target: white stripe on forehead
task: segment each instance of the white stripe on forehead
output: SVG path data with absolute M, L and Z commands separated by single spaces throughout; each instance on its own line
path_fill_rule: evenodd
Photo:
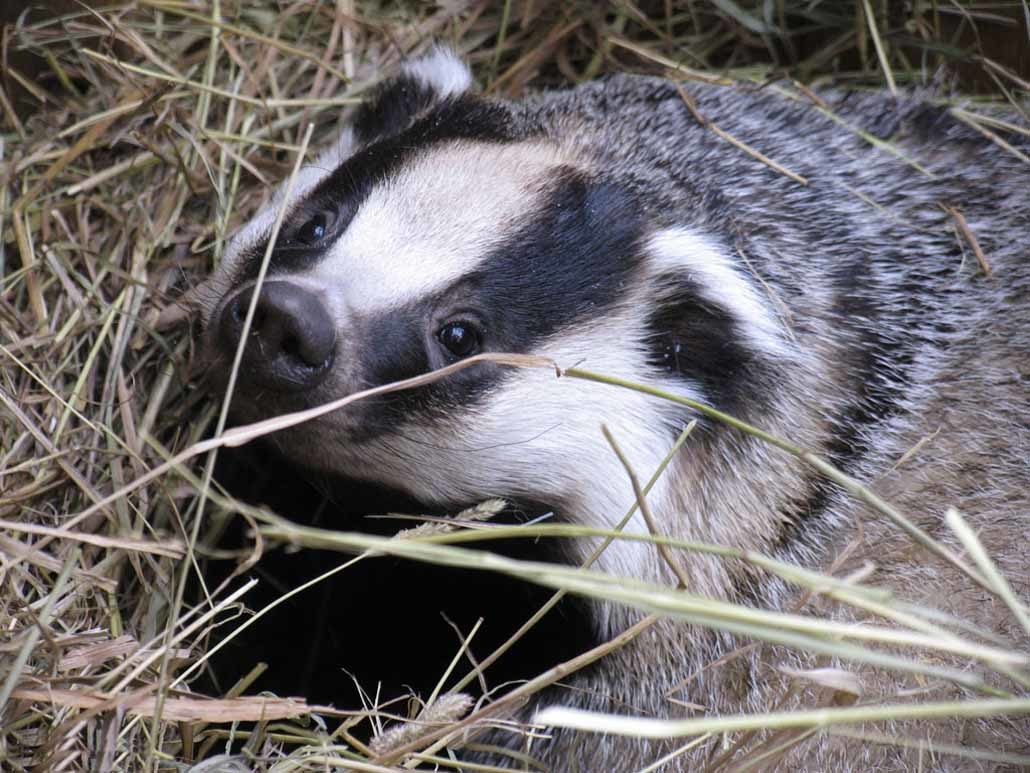
M 456 142 L 426 150 L 372 191 L 346 229 L 321 260 L 304 274 L 325 287 L 333 303 L 341 303 L 347 312 L 378 312 L 424 299 L 474 270 L 492 249 L 513 232 L 521 218 L 534 210 L 542 194 L 534 183 L 542 179 L 547 168 L 559 163 L 554 151 L 546 146 L 528 143 L 509 145 L 467 142 Z

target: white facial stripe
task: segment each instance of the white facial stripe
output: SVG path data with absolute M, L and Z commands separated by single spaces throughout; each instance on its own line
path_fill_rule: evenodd
M 433 148 L 400 170 L 395 176 L 372 191 L 342 235 L 307 275 L 323 282 L 341 308 L 357 313 L 377 313 L 423 300 L 474 270 L 489 252 L 518 226 L 518 221 L 536 208 L 539 195 L 529 185 L 556 161 L 548 148 L 529 144 L 512 145 L 480 144 L 464 142 Z
M 402 67 L 403 74 L 416 78 L 435 90 L 443 97 L 459 94 L 469 89 L 472 84 L 471 75 L 466 65 L 449 49 L 437 46 L 433 48 L 430 52 L 417 60 Z
M 670 404 L 632 390 L 570 378 L 556 379 L 550 371 L 524 371 L 493 398 L 471 430 L 479 443 L 512 436 L 512 428 L 518 428 L 519 437 L 529 438 L 515 452 L 507 470 L 516 471 L 523 483 L 536 488 L 522 493 L 530 496 L 541 491 L 575 495 L 575 511 L 564 514 L 575 522 L 606 529 L 614 528 L 635 500 L 632 485 L 623 466 L 603 436 L 601 426 L 606 424 L 640 481 L 646 481 L 657 468 L 672 443 Z M 644 338 L 643 320 L 635 320 L 630 311 L 560 335 L 534 351 L 566 367 L 575 364 L 592 371 L 646 382 L 702 402 L 706 399 L 700 387 L 680 379 L 664 382 L 649 377 L 648 352 L 639 342 Z M 658 578 L 655 548 L 646 542 L 614 541 L 598 560 L 597 567 L 615 575 Z M 666 481 L 660 480 L 649 496 L 649 502 L 656 512 L 663 512 L 668 494 Z M 639 509 L 624 528 L 627 533 L 649 534 L 648 528 Z M 578 561 L 586 558 L 597 543 L 578 540 Z M 517 464 L 522 458 L 530 460 L 529 469 L 519 470 Z M 611 341 L 622 342 L 614 348 Z
M 778 356 L 793 356 L 793 351 L 784 338 L 782 325 L 748 278 L 742 275 L 729 257 L 707 238 L 689 229 L 680 227 L 662 230 L 653 236 L 648 247 L 655 266 L 661 272 L 685 274 L 688 279 L 697 284 L 708 300 L 729 311 L 740 324 L 742 333 L 759 349 Z
M 633 489 L 625 470 L 602 435 L 601 425 L 606 423 L 640 480 L 649 479 L 673 442 L 672 416 L 681 412 L 671 404 L 634 391 L 577 379 L 559 378 L 549 369 L 519 369 L 480 404 L 463 412 L 461 420 L 443 428 L 412 421 L 385 437 L 381 447 L 376 443 L 356 449 L 356 466 L 368 465 L 368 474 L 408 489 L 420 498 L 444 503 L 481 498 L 486 495 L 562 502 L 572 508 L 563 515 L 575 523 L 613 529 L 634 501 Z M 680 378 L 666 380 L 653 377 L 644 340 L 646 303 L 634 292 L 621 309 L 553 337 L 533 351 L 567 367 L 578 362 L 583 368 L 653 384 L 700 401 L 706 401 L 701 388 Z M 660 570 L 653 544 L 616 540 L 602 555 L 597 566 L 615 574 L 658 579 Z M 670 495 L 664 478 L 649 495 L 649 502 L 656 512 L 666 509 Z M 625 527 L 629 533 L 649 533 L 639 511 Z M 586 558 L 597 542 L 577 541 L 577 561 Z

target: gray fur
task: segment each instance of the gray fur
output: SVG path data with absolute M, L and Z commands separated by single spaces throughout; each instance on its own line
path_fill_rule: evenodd
M 1030 259 L 1030 165 L 959 122 L 943 108 L 882 94 L 826 95 L 837 121 L 792 89 L 684 85 L 702 117 L 809 181 L 804 186 L 742 152 L 695 120 L 674 84 L 652 78 L 616 76 L 568 90 L 541 94 L 508 106 L 512 123 L 526 129 L 525 151 L 546 174 L 560 162 L 599 175 L 630 195 L 645 216 L 649 235 L 684 228 L 730 261 L 756 301 L 749 306 L 725 300 L 749 364 L 735 385 L 733 411 L 748 421 L 836 461 L 946 544 L 960 550 L 941 520 L 948 505 L 961 509 L 1023 600 L 1030 597 Z M 407 416 L 395 435 L 389 427 L 349 448 L 356 418 L 307 426 L 281 439 L 288 454 L 315 447 L 323 465 L 400 486 L 432 503 L 447 505 L 496 495 L 552 501 L 562 516 L 610 525 L 633 498 L 615 463 L 579 458 L 608 459 L 597 426 L 605 420 L 628 445 L 640 475 L 648 474 L 684 417 L 663 405 L 601 390 L 578 391 L 572 409 L 557 396 L 552 405 L 569 430 L 553 449 L 472 441 L 506 431 L 532 437 L 534 390 L 565 389 L 513 372 L 470 410 Z M 820 483 L 798 461 L 725 428 L 706 427 L 701 439 L 689 441 L 651 505 L 661 529 L 671 536 L 735 545 L 819 568 L 832 566 L 839 577 L 872 561 L 872 581 L 996 632 L 1026 651 L 1027 640 L 999 603 L 924 551 L 865 506 Z M 522 720 L 553 703 L 648 716 L 689 716 L 674 699 L 704 706 L 707 714 L 769 709 L 790 681 L 779 667 L 811 668 L 823 661 L 768 647 L 709 670 L 703 668 L 740 645 L 730 638 L 665 621 L 588 672 L 574 675 L 521 709 Z M 621 301 L 600 309 L 597 319 L 576 319 L 532 350 L 567 358 L 582 351 L 589 369 L 633 368 L 619 375 L 710 398 L 711 389 L 687 376 L 640 364 L 638 333 L 657 305 L 679 301 L 646 251 Z M 857 770 L 968 769 L 974 762 L 818 734 L 791 753 L 782 770 Z M 636 770 L 676 746 L 554 730 L 528 749 L 552 771 Z M 680 552 L 694 590 L 773 608 L 790 609 L 796 599 L 783 585 L 744 568 Z M 891 732 L 936 741 L 1030 754 L 1030 722 L 1014 720 L 894 727 Z M 671 583 L 671 575 L 649 548 L 624 554 L 607 569 Z M 863 680 L 864 699 L 890 699 L 917 683 L 844 663 Z M 641 616 L 632 610 L 597 608 L 599 634 L 612 636 Z M 988 278 L 944 205 L 960 209 L 990 262 Z M 677 769 L 692 769 L 720 755 L 716 741 L 679 760 Z M 457 449 L 419 458 L 402 441 L 415 437 Z M 694 278 L 702 293 L 734 288 L 701 271 Z M 217 276 L 206 317 L 232 281 Z M 861 138 L 857 128 L 891 144 L 906 160 Z M 521 738 L 497 730 L 488 741 L 520 748 Z M 956 691 L 933 684 L 922 698 L 944 700 Z M 817 691 L 800 691 L 791 705 L 813 705 Z M 851 619 L 829 603 L 812 602 L 827 615 Z M 1026 137 L 1006 136 L 1007 141 L 1030 153 Z M 332 283 L 313 268 L 302 281 Z M 355 388 L 341 374 L 328 389 Z M 507 216 L 516 219 L 517 197 L 506 199 Z M 902 454 L 922 442 L 914 456 L 897 466 Z M 446 224 L 445 200 L 432 214 Z M 597 490 L 612 491 L 604 501 L 588 498 Z M 684 690 L 675 687 L 700 671 Z

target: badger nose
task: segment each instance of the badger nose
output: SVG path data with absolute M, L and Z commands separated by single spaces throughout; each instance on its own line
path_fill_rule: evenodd
M 314 387 L 324 379 L 332 364 L 336 333 L 332 318 L 320 299 L 316 295 L 297 285 L 286 281 L 265 282 L 257 303 L 241 363 L 240 375 L 256 385 L 283 392 L 301 391 Z M 218 342 L 227 356 L 233 357 L 238 346 L 254 288 L 250 288 L 237 294 L 223 307 L 218 324 Z

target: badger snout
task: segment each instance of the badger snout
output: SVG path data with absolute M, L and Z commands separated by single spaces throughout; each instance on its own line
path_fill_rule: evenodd
M 254 385 L 280 392 L 296 392 L 314 388 L 325 378 L 331 367 L 335 351 L 336 331 L 333 320 L 321 299 L 309 290 L 288 281 L 271 281 L 264 283 L 258 300 L 241 362 L 240 377 Z M 232 359 L 239 344 L 254 288 L 250 287 L 238 293 L 226 302 L 218 317 L 216 334 L 218 345 L 227 358 Z

